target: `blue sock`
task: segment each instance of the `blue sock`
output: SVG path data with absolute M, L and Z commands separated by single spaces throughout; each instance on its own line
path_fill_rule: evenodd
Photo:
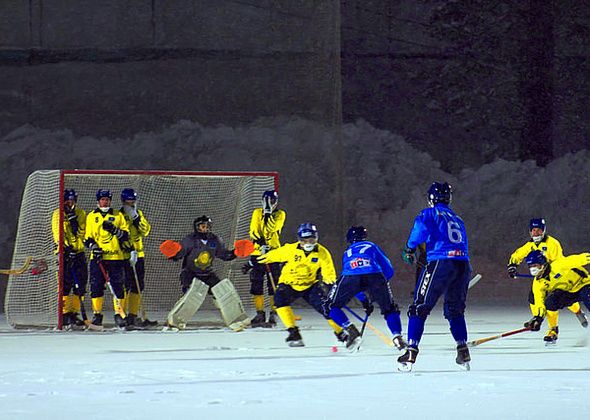
M 342 310 L 342 309 L 334 307 L 330 309 L 329 316 L 333 321 L 341 327 L 345 327 L 349 325 L 350 325 L 350 320 Z
M 402 328 L 400 316 L 401 315 L 397 312 L 393 312 L 391 313 L 390 313 L 385 317 L 388 327 L 394 336 L 400 334 L 401 334 Z
M 450 330 L 455 340 L 459 345 L 467 343 L 467 329 L 465 319 L 463 315 L 461 315 L 456 317 L 449 319 Z
M 422 319 L 416 316 L 410 316 L 408 324 L 408 345 L 417 348 L 423 334 L 424 330 L 425 320 Z

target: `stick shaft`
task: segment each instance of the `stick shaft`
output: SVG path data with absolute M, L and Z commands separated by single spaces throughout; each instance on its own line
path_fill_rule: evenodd
M 530 327 L 524 327 L 519 329 L 518 329 L 487 337 L 471 341 L 467 344 L 470 346 L 476 346 L 484 343 L 490 341 L 510 336 L 516 334 L 521 333 L 526 331 L 530 331 Z

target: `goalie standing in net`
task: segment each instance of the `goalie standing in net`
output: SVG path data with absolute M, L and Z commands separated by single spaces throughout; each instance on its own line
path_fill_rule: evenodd
M 251 284 L 250 292 L 257 314 L 251 321 L 252 328 L 266 325 L 266 318 L 264 296 L 264 280 L 267 279 L 267 288 L 271 307 L 268 319 L 268 325 L 272 326 L 276 325 L 276 313 L 274 309 L 274 293 L 281 270 L 281 263 L 259 264 L 255 263 L 257 257 L 280 247 L 280 234 L 284 225 L 286 217 L 285 211 L 278 208 L 278 194 L 275 190 L 264 191 L 262 198 L 262 207 L 254 209 L 252 214 L 249 233 L 255 247 L 248 262 L 242 266 L 242 272 L 245 274 L 249 272 Z
M 85 234 L 86 222 L 86 212 L 77 206 L 78 193 L 73 189 L 65 189 L 63 193 L 63 210 L 55 209 L 52 216 L 52 231 L 55 244 L 59 245 L 60 235 L 60 211 L 63 211 L 63 259 L 64 263 L 63 270 L 63 296 L 62 325 L 66 328 L 74 325 L 83 327 L 84 323 L 78 316 L 81 306 L 81 301 L 86 292 L 87 278 L 88 276 L 83 242 Z
M 104 292 L 106 283 L 110 282 L 110 288 L 114 294 L 113 301 L 115 313 L 114 318 L 116 325 L 121 328 L 126 327 L 125 300 L 125 290 L 124 285 L 125 275 L 124 271 L 125 257 L 123 250 L 123 246 L 129 239 L 128 225 L 122 213 L 111 207 L 112 195 L 109 190 L 100 189 L 96 192 L 97 208 L 87 215 L 85 240 L 84 244 L 91 254 L 90 267 L 90 275 L 92 304 L 94 315 L 92 324 L 101 326 L 103 321 Z

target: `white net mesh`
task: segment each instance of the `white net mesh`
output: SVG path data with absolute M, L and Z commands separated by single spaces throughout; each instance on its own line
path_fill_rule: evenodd
M 167 239 L 180 240 L 192 231 L 193 219 L 205 214 L 213 219 L 213 232 L 220 236 L 231 250 L 234 240 L 247 238 L 251 214 L 254 208 L 259 206 L 263 191 L 275 188 L 276 174 L 221 173 L 200 174 L 164 172 L 120 172 L 64 171 L 64 188 L 74 188 L 78 193 L 78 206 L 88 212 L 96 208 L 95 192 L 99 189 L 109 189 L 113 195 L 113 208 L 120 208 L 120 191 L 125 188 L 134 188 L 139 195 L 138 206 L 152 226 L 149 236 L 144 239 L 145 253 L 145 289 L 142 295 L 148 318 L 164 321 L 164 317 L 181 295 L 179 276 L 181 262 L 169 262 L 159 251 L 160 242 Z M 60 203 L 60 171 L 36 171 L 28 177 L 22 202 L 12 267 L 20 267 L 28 255 L 48 261 L 49 269 L 39 275 L 31 275 L 30 270 L 23 274 L 10 276 L 6 296 L 5 309 L 8 322 L 15 327 L 52 327 L 58 324 L 58 284 L 59 270 L 51 228 L 51 215 Z M 252 309 L 249 292 L 250 284 L 248 276 L 241 273 L 240 268 L 245 260 L 237 259 L 230 262 L 215 260 L 213 268 L 220 278 L 229 278 L 234 284 L 247 310 Z M 212 302 L 208 299 L 202 307 L 211 310 Z M 111 300 L 107 289 L 106 302 Z M 105 322 L 111 318 L 105 315 Z M 91 312 L 88 303 L 86 309 Z

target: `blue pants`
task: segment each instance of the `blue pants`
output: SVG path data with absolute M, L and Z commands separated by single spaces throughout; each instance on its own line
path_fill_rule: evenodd
M 417 346 L 423 334 L 425 321 L 441 296 L 444 296 L 444 316 L 449 322 L 452 335 L 459 344 L 467 341 L 467 331 L 464 316 L 468 288 L 471 272 L 469 261 L 464 260 L 446 259 L 431 261 L 423 271 L 414 291 L 414 300 L 408 311 L 409 320 L 408 331 L 408 340 L 410 345 Z
M 567 307 L 577 302 L 583 302 L 590 311 L 590 286 L 588 285 L 583 287 L 578 292 L 568 292 L 557 289 L 548 294 L 545 299 L 545 305 L 547 310 L 554 311 Z
M 82 252 L 75 255 L 75 257 L 66 259 L 64 263 L 63 282 L 63 295 L 65 296 L 69 295 L 72 290 L 75 295 L 83 296 L 86 291 L 88 272 L 86 262 L 85 254 Z

